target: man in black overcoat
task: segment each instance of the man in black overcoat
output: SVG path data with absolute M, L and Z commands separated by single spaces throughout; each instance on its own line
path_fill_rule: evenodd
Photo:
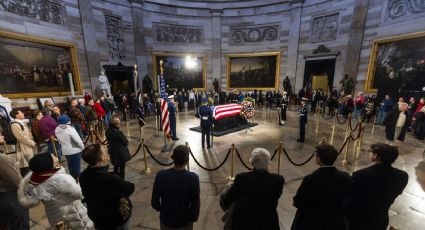
M 392 163 L 397 159 L 399 153 L 396 147 L 381 143 L 371 145 L 371 161 L 376 164 L 364 169 L 354 172 L 351 178 L 351 187 L 349 195 L 345 205 L 347 209 L 347 214 L 350 230 L 386 230 L 389 222 L 388 210 L 398 196 L 402 193 L 408 182 L 408 174 L 402 170 L 392 167 Z
M 316 163 L 321 167 L 304 178 L 293 200 L 297 211 L 292 225 L 291 230 L 347 230 L 345 216 L 343 212 L 343 202 L 348 194 L 349 190 L 350 180 L 349 174 L 336 169 L 333 165 L 338 156 L 338 152 L 333 146 L 326 144 L 316 146 Z

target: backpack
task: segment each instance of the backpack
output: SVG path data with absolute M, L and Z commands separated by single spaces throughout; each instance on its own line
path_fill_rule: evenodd
M 5 142 L 9 145 L 13 145 L 17 144 L 17 140 L 13 134 L 11 129 L 11 125 L 14 123 L 15 123 L 19 124 L 23 132 L 24 128 L 23 125 L 21 123 L 17 122 L 12 122 L 10 123 L 5 119 L 1 117 L 0 118 L 0 123 L 1 133 L 4 137 Z

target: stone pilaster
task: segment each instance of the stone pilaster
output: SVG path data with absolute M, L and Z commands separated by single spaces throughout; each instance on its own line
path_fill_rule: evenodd
M 214 89 L 212 82 L 213 82 L 215 78 L 218 80 L 219 84 L 220 90 L 224 90 L 223 86 L 226 86 L 227 81 L 226 77 L 222 78 L 221 75 L 222 58 L 221 37 L 221 17 L 222 11 L 220 10 L 214 10 L 210 13 L 212 13 L 212 22 L 211 26 L 212 36 L 212 54 L 211 58 L 212 70 L 212 77 L 211 81 L 207 81 L 207 90 L 210 89 Z
M 288 75 L 292 85 L 292 87 L 298 89 L 302 87 L 302 75 L 299 81 L 297 78 L 297 69 L 298 57 L 299 47 L 300 27 L 303 1 L 293 1 L 291 7 L 290 25 L 288 25 L 290 29 L 289 33 L 288 50 L 287 56 L 288 62 L 287 75 Z M 282 87 L 282 81 L 285 76 L 281 76 L 278 81 L 279 90 Z
M 142 81 L 146 73 L 150 76 L 153 82 L 155 83 L 156 76 L 151 76 L 153 75 L 152 71 L 148 67 L 148 57 L 150 56 L 147 50 L 148 50 L 146 45 L 145 38 L 144 29 L 143 10 L 139 4 L 132 2 L 132 12 L 133 26 L 135 45 L 135 52 L 136 62 L 138 66 L 138 71 L 139 87 L 142 87 Z
M 99 52 L 99 50 L 96 39 L 96 32 L 94 24 L 93 12 L 92 9 L 91 0 L 79 0 L 79 9 L 81 16 L 81 21 L 83 32 L 84 42 L 87 60 L 88 70 L 91 87 L 92 93 L 94 95 L 97 93 L 96 90 L 100 91 L 99 87 L 98 76 L 100 75 L 101 71 Z
M 344 74 L 349 74 L 347 75 L 357 81 L 357 75 L 360 57 L 364 32 L 365 25 L 367 17 L 368 5 L 369 0 L 355 0 L 355 5 L 353 14 L 352 18 L 346 56 L 344 68 Z

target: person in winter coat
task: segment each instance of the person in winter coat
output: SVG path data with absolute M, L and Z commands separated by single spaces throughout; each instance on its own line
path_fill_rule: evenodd
M 43 116 L 41 111 L 39 110 L 35 110 L 33 113 L 33 120 L 31 124 L 31 131 L 33 135 L 34 141 L 38 144 L 39 144 L 43 141 L 40 130 L 40 120 L 41 120 Z
M 131 216 L 131 212 L 120 212 L 121 202 L 124 199 L 131 203 L 128 197 L 134 192 L 135 188 L 133 183 L 124 181 L 122 178 L 114 174 L 108 173 L 108 166 L 106 163 L 106 155 L 102 150 L 100 144 L 94 144 L 86 147 L 82 152 L 82 158 L 90 165 L 80 174 L 80 185 L 87 205 L 88 215 L 93 222 L 97 230 L 124 230 L 128 229 L 128 221 Z
M 59 160 L 62 160 L 62 155 L 61 153 L 60 146 L 57 144 L 55 134 L 55 130 L 58 125 L 58 124 L 55 119 L 51 116 L 52 111 L 48 108 L 44 107 L 42 112 L 43 116 L 40 121 L 40 131 L 42 138 L 47 144 L 48 150 L 46 150 L 50 153 L 54 153 L 56 152 L 58 155 Z M 55 146 L 56 150 L 55 152 L 54 149 Z M 55 142 L 55 144 L 52 143 Z
M 296 194 L 293 199 L 297 211 L 291 229 L 295 230 L 342 230 L 346 229 L 345 216 L 343 212 L 343 202 L 348 194 L 350 186 L 350 178 L 348 174 L 337 169 L 333 165 L 338 156 L 338 152 L 333 146 L 326 144 L 316 146 L 316 163 L 321 167 L 304 178 Z
M 88 129 L 94 129 L 95 125 L 96 126 L 98 119 L 98 117 L 96 111 L 94 107 L 94 101 L 91 99 L 90 99 L 87 104 L 86 109 L 85 115 L 84 115 L 86 123 L 87 123 L 88 127 Z
M 274 174 L 269 172 L 270 154 L 266 149 L 261 148 L 257 148 L 252 151 L 250 161 L 253 166 L 254 170 L 250 172 L 241 173 L 236 176 L 233 186 L 229 189 L 227 193 L 223 195 L 222 199 L 224 206 L 229 207 L 233 204 L 232 225 L 232 230 L 279 230 L 279 218 L 276 210 L 278 202 L 283 190 L 283 186 L 285 182 L 284 178 L 280 175 Z
M 28 164 L 29 160 L 33 157 L 34 153 L 34 148 L 36 144 L 33 139 L 33 136 L 26 123 L 23 122 L 25 116 L 23 112 L 19 110 L 12 110 L 9 115 L 15 120 L 11 124 L 11 130 L 14 136 L 17 140 L 16 149 L 17 147 L 16 155 L 12 155 L 15 157 L 15 161 L 18 165 L 20 169 L 21 175 L 24 176 L 29 172 Z
M 81 138 L 78 134 L 75 128 L 71 124 L 70 119 L 67 115 L 63 115 L 57 119 L 60 125 L 55 129 L 56 136 L 61 146 L 62 154 L 66 157 L 68 166 L 69 173 L 78 181 L 78 177 L 81 171 L 80 167 L 81 163 L 81 152 L 84 148 L 84 144 Z
M 47 153 L 42 153 L 35 156 L 30 160 L 29 165 L 32 171 L 25 176 L 21 182 L 18 192 L 18 198 L 21 205 L 28 208 L 34 207 L 41 201 L 45 208 L 46 215 L 50 225 L 50 229 L 56 229 L 55 225 L 60 222 L 64 222 L 64 224 L 72 229 L 78 229 L 85 230 L 93 227 L 93 222 L 88 218 L 85 206 L 81 203 L 82 195 L 81 188 L 70 175 L 66 174 L 65 169 L 59 166 L 58 160 L 53 154 Z
M 100 99 L 100 103 L 105 112 L 105 123 L 106 127 L 109 127 L 109 123 L 111 119 L 113 110 L 114 109 L 112 103 L 107 99 L 103 96 L 101 96 Z
M 119 130 L 120 122 L 119 118 L 112 118 L 109 129 L 106 132 L 106 136 L 109 144 L 108 151 L 110 158 L 111 162 L 114 166 L 114 173 L 121 177 L 123 179 L 125 179 L 125 163 L 131 159 L 130 153 L 128 149 L 128 141 L 124 134 Z
M 104 120 L 105 118 L 106 113 L 100 102 L 100 99 L 96 99 L 96 101 L 95 101 L 93 106 L 94 106 L 95 111 L 99 120 Z
M 17 192 L 21 179 L 22 179 L 20 173 L 16 167 L 16 165 L 10 160 L 6 154 L 0 154 L 0 221 L 0 229 L 23 230 L 29 230 L 29 210 L 21 206 L 18 201 Z M 1 140 L 0 144 L 3 144 Z

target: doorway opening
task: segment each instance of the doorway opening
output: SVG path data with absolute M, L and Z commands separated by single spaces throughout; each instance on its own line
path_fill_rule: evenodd
M 330 59 L 310 60 L 306 60 L 305 65 L 304 77 L 303 82 L 303 86 L 306 92 L 306 96 L 311 96 L 313 90 L 321 89 L 325 92 L 329 92 L 332 88 L 334 80 L 336 58 L 332 58 Z

